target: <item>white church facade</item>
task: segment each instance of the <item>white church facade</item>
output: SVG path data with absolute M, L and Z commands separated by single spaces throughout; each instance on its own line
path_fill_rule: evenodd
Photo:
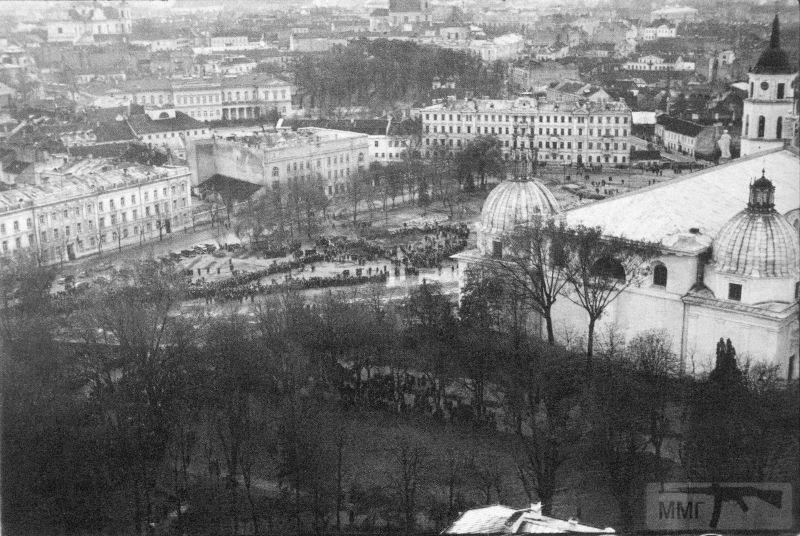
M 666 333 L 687 374 L 709 372 L 714 364 L 715 346 L 720 337 L 731 338 L 740 357 L 780 365 L 783 376 L 798 377 L 798 348 L 800 344 L 798 298 L 800 266 L 800 157 L 794 148 L 759 153 L 674 180 L 562 212 L 549 189 L 536 180 L 505 181 L 495 188 L 485 202 L 479 227 L 477 249 L 457 254 L 462 283 L 470 267 L 503 257 L 503 235 L 537 217 L 562 219 L 568 226 L 600 227 L 604 236 L 657 244 L 660 255 L 649 263 L 649 275 L 624 290 L 605 311 L 594 329 L 600 341 L 612 330 L 627 341 L 643 332 L 658 330 Z M 576 344 L 586 340 L 588 320 L 586 311 L 563 296 L 558 298 L 551 312 L 557 341 Z M 545 339 L 543 323 L 538 323 Z

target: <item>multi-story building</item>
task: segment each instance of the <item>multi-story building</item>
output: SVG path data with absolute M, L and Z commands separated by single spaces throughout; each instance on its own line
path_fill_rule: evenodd
M 58 15 L 53 20 L 47 20 L 44 24 L 47 35 L 47 42 L 74 42 L 87 37 L 114 35 L 119 36 L 132 34 L 132 22 L 130 9 L 123 2 L 116 7 L 109 4 L 102 5 L 96 2 L 73 6 L 65 13 Z
M 119 164 L 107 159 L 89 159 L 68 163 L 50 170 L 37 173 L 33 184 L 18 184 L 0 193 L 0 256 L 26 251 L 35 254 L 43 264 L 66 261 L 116 248 L 153 241 L 191 225 L 191 190 L 189 169 L 185 167 L 150 167 L 133 164 Z
M 232 129 L 217 130 L 214 140 L 194 140 L 189 144 L 188 159 L 192 172 L 194 184 L 200 184 L 214 175 L 220 175 L 263 186 L 274 188 L 287 185 L 295 181 L 321 180 L 323 189 L 328 196 L 343 194 L 350 189 L 350 177 L 368 166 L 370 159 L 370 140 L 368 134 L 318 128 L 301 128 L 296 131 L 281 128 L 273 132 L 264 132 L 260 130 Z
M 199 121 L 210 121 L 226 119 L 244 119 L 257 118 L 273 110 L 284 115 L 291 110 L 291 84 L 262 73 L 256 73 L 232 77 L 185 80 L 153 79 L 131 80 L 109 91 L 112 95 L 121 97 L 131 102 L 143 105 L 173 107 L 177 110 Z
M 417 112 L 422 118 L 422 156 L 430 157 L 437 153 L 457 151 L 478 136 L 494 136 L 499 140 L 503 154 L 508 157 L 517 149 L 524 153 L 533 151 L 539 161 L 566 164 L 627 164 L 629 152 L 628 138 L 630 134 L 631 112 L 624 102 L 594 102 L 583 100 L 571 102 L 553 102 L 528 98 L 518 98 L 514 100 L 480 100 L 450 101 L 423 108 Z

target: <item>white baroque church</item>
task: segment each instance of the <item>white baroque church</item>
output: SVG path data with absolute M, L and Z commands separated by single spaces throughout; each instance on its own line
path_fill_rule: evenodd
M 564 211 L 546 186 L 534 179 L 505 181 L 494 188 L 485 201 L 479 225 L 477 249 L 458 254 L 461 282 L 470 267 L 503 255 L 503 234 L 538 217 L 563 219 L 568 226 L 600 227 L 605 236 L 658 244 L 660 256 L 651 262 L 648 280 L 628 287 L 608 308 L 595 327 L 598 335 L 612 327 L 628 340 L 643 331 L 664 330 L 670 335 L 672 347 L 687 373 L 706 373 L 713 367 L 716 344 L 721 337 L 732 339 L 739 356 L 780 365 L 784 377 L 797 378 L 800 340 L 800 312 L 798 302 L 800 287 L 800 163 L 795 136 L 794 148 L 782 140 L 762 148 L 756 139 L 743 157 L 721 165 L 612 198 Z M 558 298 L 552 312 L 555 334 L 563 342 L 587 335 L 588 316 L 584 310 L 565 298 Z M 761 87 L 762 78 L 770 75 L 769 87 L 778 83 L 790 88 L 795 75 L 781 72 L 785 54 L 775 53 L 777 22 L 773 26 L 773 40 L 751 75 L 752 83 Z M 765 127 L 776 128 L 776 117 L 788 116 L 777 90 L 768 95 L 757 92 L 744 112 L 764 116 Z M 745 153 L 745 137 L 743 132 L 742 147 Z

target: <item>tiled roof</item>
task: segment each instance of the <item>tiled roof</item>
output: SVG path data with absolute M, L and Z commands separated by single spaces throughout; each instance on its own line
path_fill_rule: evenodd
M 800 159 L 796 151 L 784 149 L 748 156 L 686 176 L 605 200 L 566 211 L 565 215 L 568 225 L 600 226 L 606 235 L 641 241 L 660 242 L 667 236 L 697 228 L 705 235 L 716 236 L 720 229 L 748 203 L 750 182 L 761 175 L 764 167 L 775 187 L 775 208 L 779 213 L 784 214 L 800 206 Z
M 372 11 L 370 16 L 375 17 L 387 17 L 389 14 L 389 10 L 386 8 L 377 8 Z

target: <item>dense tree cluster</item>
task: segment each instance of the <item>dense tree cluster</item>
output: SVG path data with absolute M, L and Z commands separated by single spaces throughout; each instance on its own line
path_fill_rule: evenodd
M 218 314 L 189 314 L 179 306 L 186 289 L 183 276 L 167 263 L 142 260 L 106 284 L 93 286 L 79 307 L 60 313 L 49 308 L 53 273 L 22 260 L 3 266 L 0 282 L 3 376 L 3 524 L 8 531 L 82 533 L 323 534 L 357 519 L 363 530 L 385 523 L 397 533 L 413 534 L 421 514 L 441 528 L 466 508 L 523 493 L 552 513 L 555 503 L 576 471 L 606 483 L 624 526 L 635 526 L 643 484 L 653 479 L 684 478 L 757 480 L 779 477 L 797 462 L 797 385 L 778 381 L 775 371 L 729 361 L 707 380 L 682 376 L 665 333 L 646 333 L 624 344 L 611 334 L 597 346 L 595 366 L 587 369 L 583 356 L 528 335 L 528 298 L 490 272 L 470 272 L 459 306 L 435 284 L 421 284 L 399 302 L 388 300 L 381 287 L 354 288 L 314 299 L 289 291 L 253 302 L 250 317 L 219 309 Z M 367 435 L 371 423 L 389 421 L 398 438 L 375 453 L 380 437 Z M 445 451 L 419 436 L 424 429 L 462 438 Z M 663 445 L 677 441 L 682 445 L 680 461 L 662 455 Z M 479 445 L 498 435 L 501 439 L 490 456 Z M 363 469 L 380 458 L 381 471 Z
M 360 40 L 349 43 L 347 47 L 335 49 L 323 54 L 301 56 L 292 67 L 299 96 L 305 106 L 331 111 L 338 107 L 364 106 L 380 111 L 396 102 L 413 103 L 424 99 L 430 94 L 435 77 L 441 80 L 453 79 L 459 89 L 471 91 L 475 95 L 497 97 L 502 89 L 502 77 L 505 71 L 497 65 L 486 65 L 479 59 L 465 52 L 430 46 L 424 46 L 408 41 L 380 40 Z

